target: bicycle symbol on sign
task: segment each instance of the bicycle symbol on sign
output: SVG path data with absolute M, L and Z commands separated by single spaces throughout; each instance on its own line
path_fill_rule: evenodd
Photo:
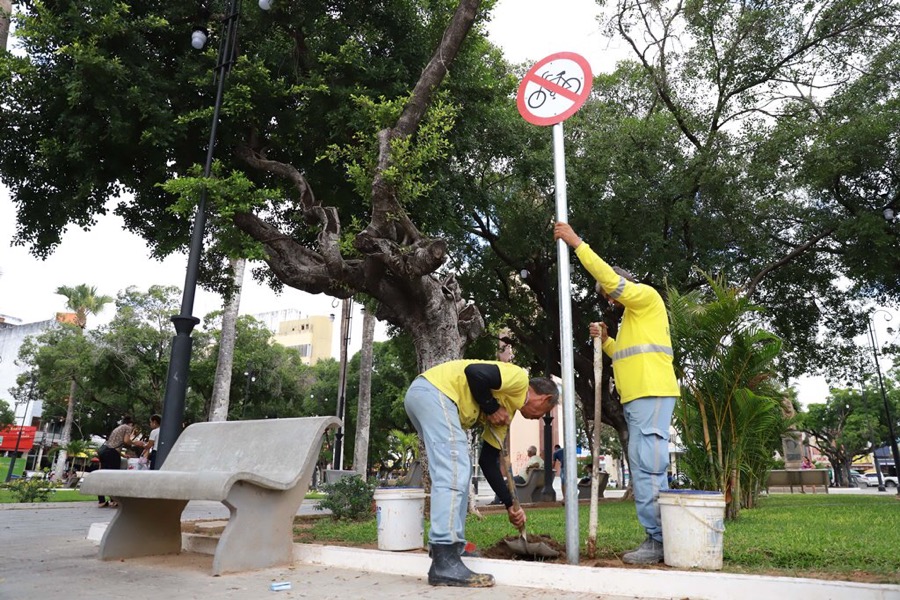
M 546 71 L 541 74 L 541 78 L 551 82 L 561 87 L 572 91 L 576 94 L 580 93 L 581 81 L 578 77 L 565 78 L 565 71 L 561 71 L 555 75 L 551 75 L 550 71 Z M 548 97 L 552 98 L 556 98 L 556 93 L 552 91 L 545 91 L 544 87 L 540 87 L 528 96 L 527 103 L 528 107 L 532 109 L 538 109 L 545 103 Z

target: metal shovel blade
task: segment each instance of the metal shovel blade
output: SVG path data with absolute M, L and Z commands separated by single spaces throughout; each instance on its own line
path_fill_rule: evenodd
M 508 548 L 517 555 L 528 556 L 539 558 L 557 558 L 560 553 L 543 542 L 528 542 L 524 535 L 514 539 L 508 539 L 504 540 Z
M 528 542 L 526 536 L 524 526 L 520 531 L 520 537 L 512 540 L 508 539 L 504 540 L 509 549 L 513 552 L 519 555 L 543 558 L 555 558 L 559 556 L 558 552 L 543 542 Z M 513 478 L 510 458 L 506 447 L 494 430 L 490 427 L 490 431 L 500 447 L 502 456 L 507 474 L 507 485 L 513 500 L 513 505 L 516 509 L 520 509 L 515 486 Z

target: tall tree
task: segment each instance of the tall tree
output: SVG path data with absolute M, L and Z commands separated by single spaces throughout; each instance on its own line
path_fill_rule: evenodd
M 271 189 L 266 196 L 218 194 L 209 181 L 211 215 L 220 236 L 225 223 L 243 232 L 236 244 L 251 248 L 270 267 L 265 275 L 274 283 L 345 299 L 360 292 L 379 301 L 379 318 L 412 331 L 421 367 L 459 356 L 464 345 L 479 333 L 484 324 L 476 308 L 467 302 L 454 276 L 443 270 L 449 243 L 437 237 L 441 212 L 451 215 L 461 184 L 450 194 L 428 194 L 438 183 L 430 168 L 447 160 L 446 138 L 453 133 L 455 114 L 495 96 L 491 65 L 503 63 L 475 25 L 480 1 L 366 0 L 343 5 L 278 3 L 264 16 L 248 10 L 241 17 L 241 55 L 230 72 L 218 145 L 223 185 L 247 182 L 250 190 Z M 10 77 L 0 81 L 0 139 L 16 147 L 0 159 L 0 170 L 18 207 L 19 238 L 41 256 L 52 250 L 68 222 L 88 226 L 113 193 L 125 189 L 135 194 L 116 206 L 129 228 L 144 235 L 161 255 L 185 243 L 188 223 L 168 210 L 175 199 L 157 184 L 174 177 L 188 178 L 199 155 L 211 102 L 206 84 L 215 51 L 189 56 L 189 25 L 196 21 L 194 6 L 173 0 L 139 6 L 110 6 L 103 0 L 90 0 L 77 6 L 41 3 L 24 5 L 19 30 L 26 57 L 5 57 Z M 221 254 L 206 254 L 201 272 L 208 282 L 219 283 Z M 56 207 L 50 220 L 42 208 L 49 201 Z M 40 160 L 9 158 L 17 152 Z M 71 149 L 71 139 L 80 139 L 78 152 Z M 64 145 L 46 143 L 48 139 L 68 140 Z M 61 89 L 78 90 L 63 99 Z M 442 199 L 436 209 L 425 200 Z M 79 178 L 58 175 L 78 171 Z M 222 34 L 212 22 L 211 34 Z
M 234 350 L 236 334 L 236 324 L 240 303 L 246 259 L 242 258 L 230 259 L 230 266 L 234 275 L 232 292 L 227 297 L 222 320 L 222 329 L 220 338 L 218 359 L 209 415 L 209 421 L 222 421 L 227 419 L 229 406 L 231 379 L 234 357 Z
M 15 424 L 15 415 L 9 404 L 4 400 L 0 399 L 0 428 L 6 428 L 7 426 Z
M 57 288 L 56 293 L 66 298 L 66 307 L 75 313 L 75 325 L 79 334 L 82 335 L 87 323 L 87 315 L 95 315 L 102 311 L 104 306 L 113 301 L 112 297 L 98 294 L 96 287 L 85 284 L 81 284 L 75 287 L 63 286 Z M 75 410 L 75 395 L 77 387 L 77 380 L 74 374 L 71 379 L 65 420 L 60 443 L 62 449 L 59 454 L 55 469 L 57 480 L 61 479 L 65 470 L 67 454 L 65 449 L 71 440 L 71 431 Z
M 885 379 L 885 398 L 882 398 L 878 384 L 864 375 L 858 387 L 849 388 L 837 387 L 830 390 L 825 402 L 810 404 L 805 412 L 800 413 L 798 428 L 811 436 L 811 445 L 829 459 L 833 468 L 837 485 L 842 486 L 849 485 L 849 474 L 852 463 L 855 459 L 868 454 L 889 442 L 889 429 L 883 406 L 887 401 L 894 423 L 895 431 L 900 423 L 900 392 L 896 387 L 895 381 L 897 370 L 893 369 Z M 871 367 L 867 359 L 856 363 L 856 373 L 864 373 Z
M 613 73 L 597 76 L 589 102 L 565 124 L 569 221 L 606 260 L 636 272 L 642 281 L 663 290 L 668 285 L 685 293 L 706 285 L 695 266 L 743 288 L 761 308 L 768 328 L 785 342 L 778 366 L 783 378 L 813 371 L 840 378 L 853 353 L 852 338 L 865 329 L 857 304 L 860 297 L 893 304 L 900 296 L 900 228 L 882 219 L 882 208 L 897 207 L 900 165 L 898 3 L 890 1 L 828 0 L 771 2 L 623 0 L 609 3 L 613 16 L 606 31 L 632 49 L 633 59 L 619 63 Z M 556 269 L 547 223 L 553 204 L 552 165 L 546 132 L 531 133 L 518 126 L 515 113 L 493 112 L 492 136 L 480 146 L 483 153 L 495 151 L 497 170 L 480 170 L 481 161 L 471 161 L 470 178 L 481 196 L 460 227 L 478 240 L 454 255 L 455 263 L 468 270 L 459 278 L 492 324 L 511 327 L 518 342 L 518 356 L 536 369 L 558 372 Z M 593 414 L 592 363 L 586 340 L 587 323 L 601 316 L 611 325 L 617 318 L 593 292 L 593 282 L 583 269 L 573 268 L 576 389 L 589 414 Z M 621 406 L 606 381 L 603 387 L 603 419 L 625 435 Z M 495 150 L 505 143 L 517 140 L 521 152 Z M 818 336 L 822 324 L 841 335 Z
M 6 51 L 11 22 L 12 6 L 11 0 L 0 0 L 0 51 Z
M 356 417 L 355 441 L 353 459 L 354 470 L 365 479 L 368 471 L 369 441 L 372 398 L 371 398 L 374 345 L 374 333 L 376 320 L 371 310 L 364 307 L 363 312 L 362 344 L 360 352 L 359 371 L 359 388 Z

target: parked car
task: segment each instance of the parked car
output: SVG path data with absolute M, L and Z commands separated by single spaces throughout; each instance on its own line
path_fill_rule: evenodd
M 867 478 L 865 474 L 854 471 L 850 471 L 849 476 L 849 482 L 850 486 L 861 487 L 861 488 L 868 487 L 869 483 Z
M 882 475 L 882 477 L 885 487 L 890 487 L 894 488 L 898 486 L 898 476 Z M 879 485 L 878 474 L 873 472 L 865 475 L 869 487 L 876 487 Z

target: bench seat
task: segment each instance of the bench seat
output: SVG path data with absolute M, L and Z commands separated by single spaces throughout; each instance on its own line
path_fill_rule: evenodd
M 100 558 L 106 560 L 181 552 L 181 513 L 189 500 L 219 501 L 229 508 L 230 518 L 216 548 L 213 563 L 213 575 L 291 563 L 293 544 L 293 519 L 308 490 L 326 431 L 341 424 L 336 417 L 310 417 L 306 418 L 198 423 L 186 428 L 173 446 L 161 469 L 157 471 L 100 470 L 86 475 L 80 491 L 88 495 L 109 495 L 120 504 L 100 543 Z
M 765 485 L 767 492 L 771 488 L 790 488 L 790 493 L 794 493 L 794 488 L 799 487 L 801 492 L 805 492 L 804 487 L 811 486 L 814 494 L 816 491 L 817 487 L 822 487 L 825 493 L 828 493 L 829 475 L 827 469 L 790 469 L 788 470 L 771 470 L 768 476 Z

